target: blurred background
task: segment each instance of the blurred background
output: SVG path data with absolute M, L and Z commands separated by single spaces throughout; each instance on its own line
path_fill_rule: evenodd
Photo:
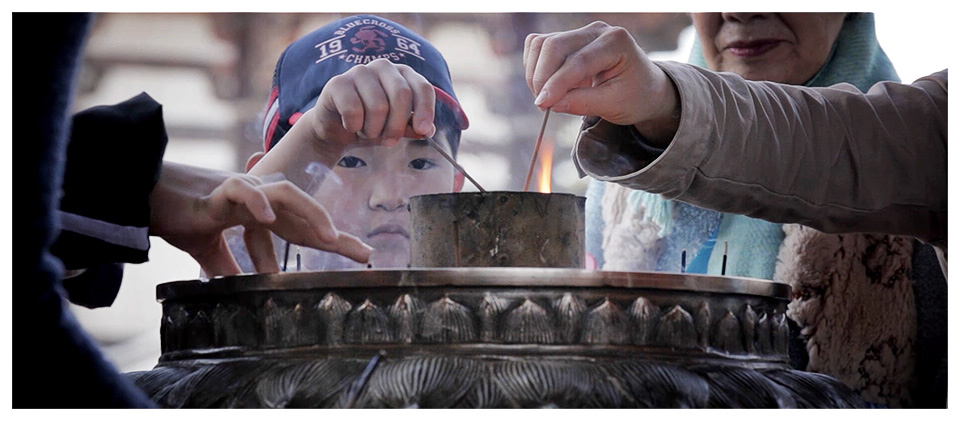
M 165 160 L 240 172 L 251 154 L 262 149 L 261 121 L 277 58 L 289 43 L 324 24 L 353 14 L 218 13 L 214 14 L 105 13 L 97 16 L 87 46 L 74 103 L 75 111 L 96 105 L 117 103 L 145 91 L 162 104 L 169 139 Z M 380 15 L 410 28 L 432 42 L 444 55 L 452 72 L 454 89 L 471 123 L 463 135 L 458 161 L 488 190 L 522 190 L 542 117 L 523 78 L 521 59 L 524 38 L 528 33 L 570 30 L 598 20 L 627 28 L 654 60 L 686 61 L 695 36 L 688 13 L 386 13 Z M 154 300 L 157 283 L 198 278 L 199 266 L 188 256 L 157 238 L 151 238 L 150 263 L 127 266 L 120 293 L 113 307 L 93 310 L 72 306 L 80 321 L 102 346 L 109 359 L 123 372 L 152 369 L 160 355 L 159 330 L 162 306 Z M 947 41 L 945 20 L 926 14 L 919 20 L 901 12 L 876 13 L 878 38 L 905 82 L 947 67 L 947 58 L 931 40 Z M 552 113 L 543 142 L 553 143 L 552 191 L 584 195 L 587 183 L 578 177 L 569 155 L 579 127 L 579 118 Z M 467 182 L 464 191 L 476 190 Z

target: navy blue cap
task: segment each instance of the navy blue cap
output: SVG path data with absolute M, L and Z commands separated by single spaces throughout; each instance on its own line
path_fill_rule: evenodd
M 384 58 L 394 63 L 407 65 L 420 74 L 435 87 L 438 107 L 446 107 L 455 121 L 452 126 L 462 131 L 470 125 L 455 96 L 447 63 L 435 47 L 416 33 L 392 21 L 373 15 L 355 15 L 326 25 L 308 34 L 289 45 L 279 59 L 275 70 L 273 84 L 264 121 L 263 138 L 266 152 L 273 147 L 292 126 L 303 113 L 313 107 L 327 81 L 357 65 Z M 440 130 L 441 123 L 437 120 L 436 124 Z

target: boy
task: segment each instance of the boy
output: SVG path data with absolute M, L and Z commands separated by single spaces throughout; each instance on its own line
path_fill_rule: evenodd
M 468 128 L 468 121 L 455 97 L 448 68 L 440 52 L 422 37 L 397 23 L 372 15 L 358 15 L 333 22 L 297 40 L 288 47 L 278 60 L 264 124 L 264 152 L 252 155 L 247 165 L 250 174 L 267 175 L 278 172 L 317 198 L 330 214 L 335 226 L 341 231 L 355 236 L 374 248 L 369 264 L 376 268 L 407 267 L 409 260 L 410 214 L 407 205 L 410 196 L 460 191 L 464 178 L 423 137 L 431 135 L 454 157 L 458 148 L 461 130 Z M 301 270 L 338 269 L 367 266 L 331 253 L 302 249 Z M 275 251 L 281 260 L 287 255 L 290 263 L 298 252 L 294 245 L 288 253 L 285 241 L 275 241 Z M 318 178 L 311 177 L 314 168 L 321 168 Z

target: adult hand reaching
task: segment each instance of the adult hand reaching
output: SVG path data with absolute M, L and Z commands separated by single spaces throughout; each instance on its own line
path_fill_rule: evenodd
M 668 143 L 675 133 L 679 123 L 679 96 L 673 83 L 666 74 L 645 55 L 627 30 L 598 21 L 575 30 L 545 34 L 529 34 L 525 40 L 523 62 L 527 84 L 536 97 L 535 104 L 544 109 L 584 116 L 597 116 L 617 125 L 634 125 L 651 143 Z
M 328 213 L 318 202 L 288 181 L 265 183 L 258 177 L 217 171 L 178 164 L 164 163 L 159 180 L 150 195 L 151 213 L 150 234 L 162 237 L 172 245 L 188 253 L 200 264 L 203 271 L 210 276 L 241 274 L 241 270 L 223 238 L 223 230 L 238 225 L 244 225 L 244 240 L 257 272 L 279 272 L 279 267 L 270 236 L 271 231 L 292 243 L 340 254 L 360 262 L 367 262 L 372 249 L 354 236 L 336 230 Z

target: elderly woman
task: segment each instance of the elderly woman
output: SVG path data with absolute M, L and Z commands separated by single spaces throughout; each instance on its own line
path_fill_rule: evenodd
M 638 190 L 593 180 L 588 190 L 587 231 L 588 248 L 603 270 L 646 270 L 681 271 L 681 253 L 686 252 L 686 272 L 720 274 L 726 259 L 725 274 L 778 280 L 792 285 L 796 294 L 787 315 L 801 327 L 810 359 L 805 368 L 837 377 L 871 401 L 892 406 L 942 406 L 945 402 L 945 365 L 945 314 L 930 314 L 947 305 L 915 306 L 914 286 L 927 296 L 931 288 L 946 291 L 932 248 L 908 237 L 865 234 L 830 235 L 799 225 L 780 225 L 740 215 L 719 213 Z M 699 39 L 691 54 L 690 63 L 718 71 L 732 72 L 750 80 L 762 80 L 817 87 L 847 82 L 864 92 L 875 83 L 886 80 L 899 81 L 896 72 L 876 40 L 872 13 L 701 13 L 692 15 Z M 918 317 L 922 329 L 918 338 Z

